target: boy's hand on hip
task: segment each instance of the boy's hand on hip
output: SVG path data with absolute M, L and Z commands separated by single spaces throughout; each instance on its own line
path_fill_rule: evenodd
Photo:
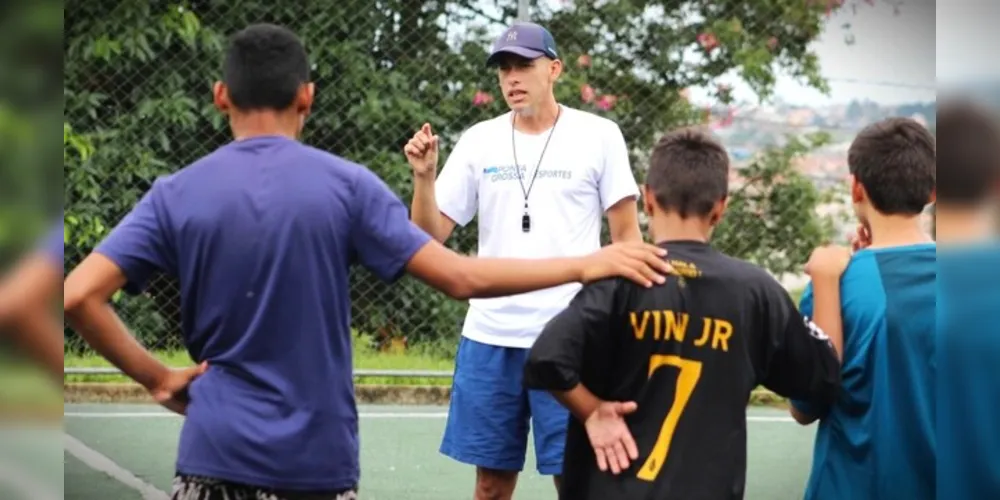
M 196 366 L 179 369 L 171 369 L 166 376 L 154 386 L 148 390 L 157 403 L 172 411 L 181 415 L 185 415 L 187 406 L 190 401 L 188 389 L 192 382 L 207 371 L 208 366 L 206 361 Z

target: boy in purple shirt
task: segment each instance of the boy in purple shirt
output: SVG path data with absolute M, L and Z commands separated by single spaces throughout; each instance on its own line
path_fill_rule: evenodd
M 456 298 L 498 296 L 621 274 L 649 286 L 670 270 L 658 248 L 645 244 L 614 245 L 586 258 L 529 261 L 467 258 L 451 252 L 410 223 L 406 208 L 386 184 L 366 168 L 296 141 L 314 99 L 306 53 L 297 36 L 284 28 L 263 24 L 247 28 L 229 40 L 222 81 L 213 88 L 216 107 L 228 114 L 235 140 L 174 174 L 157 179 L 138 204 L 65 282 L 65 317 L 93 348 L 146 388 L 163 405 L 187 416 L 180 439 L 173 499 L 269 498 L 276 499 L 354 499 L 359 481 L 358 418 L 353 391 L 348 270 L 357 261 L 387 283 L 409 273 Z M 170 371 L 133 340 L 106 301 L 119 288 L 138 294 L 155 271 L 177 276 L 181 289 L 184 342 L 198 367 Z

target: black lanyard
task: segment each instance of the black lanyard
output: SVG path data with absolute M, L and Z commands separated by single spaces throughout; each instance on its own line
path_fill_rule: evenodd
M 528 198 L 536 178 L 548 146 L 560 117 L 562 108 L 561 105 L 558 109 L 556 118 L 551 129 L 544 145 L 529 186 L 525 189 L 522 179 L 519 162 L 517 161 L 515 136 L 516 132 L 515 123 L 517 114 L 515 112 L 512 119 L 512 147 L 514 158 L 516 174 L 524 196 L 524 213 L 522 217 L 522 232 L 529 233 L 531 226 L 531 222 L 528 210 Z

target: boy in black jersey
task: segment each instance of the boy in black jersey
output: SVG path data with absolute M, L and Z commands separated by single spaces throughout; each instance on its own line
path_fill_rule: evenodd
M 667 248 L 677 274 L 664 285 L 644 289 L 613 278 L 586 286 L 566 309 L 549 323 L 530 351 L 524 381 L 529 388 L 551 391 L 574 415 L 569 425 L 560 498 L 568 500 L 609 499 L 742 499 L 746 465 L 746 409 L 751 391 L 760 384 L 785 397 L 805 399 L 817 405 L 830 405 L 839 387 L 840 367 L 834 346 L 818 326 L 800 314 L 788 292 L 763 269 L 719 253 L 707 243 L 725 208 L 728 190 L 729 162 L 727 153 L 714 139 L 690 128 L 667 134 L 654 149 L 644 190 L 644 203 L 653 240 Z M 815 279 L 829 279 L 824 274 L 836 274 L 837 260 L 850 256 L 822 248 L 806 268 Z M 820 297 L 822 306 L 816 310 L 818 324 L 839 320 L 839 297 Z

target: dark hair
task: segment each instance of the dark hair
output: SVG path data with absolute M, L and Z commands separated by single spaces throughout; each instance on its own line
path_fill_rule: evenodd
M 935 187 L 936 165 L 935 140 L 928 129 L 913 119 L 894 117 L 877 122 L 866 127 L 857 135 L 848 152 L 849 171 L 865 189 L 875 210 L 887 215 L 919 215 L 929 202 Z
M 309 81 L 310 75 L 309 64 L 305 48 L 296 34 L 285 28 L 272 24 L 261 23 L 252 25 L 234 34 L 229 40 L 223 68 L 223 80 L 228 88 L 230 100 L 235 107 L 242 110 L 285 110 L 291 106 L 301 86 Z
M 937 117 L 937 136 L 943 144 L 944 156 L 937 161 L 938 169 L 942 175 L 938 177 L 937 198 L 940 202 L 963 205 L 980 203 L 990 199 L 1000 183 L 1000 119 L 987 110 L 967 101 L 952 101 L 940 106 Z
M 683 128 L 669 133 L 662 137 L 653 150 L 646 182 L 655 197 L 656 203 L 664 210 L 677 212 L 683 219 L 690 216 L 705 217 L 710 213 L 715 204 L 728 195 L 729 170 L 730 165 L 729 156 L 724 147 L 710 135 L 695 128 Z

